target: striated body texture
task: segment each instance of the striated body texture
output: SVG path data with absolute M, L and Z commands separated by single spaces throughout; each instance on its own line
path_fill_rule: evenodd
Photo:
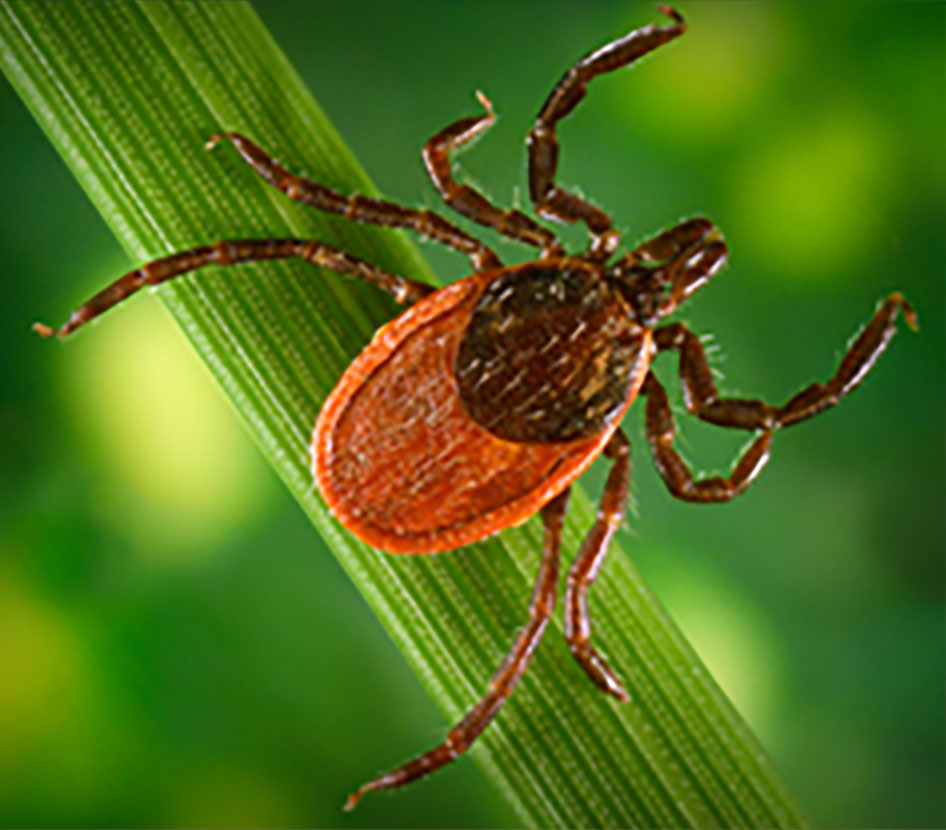
M 515 308 L 521 293 L 508 290 L 516 277 L 553 283 L 543 268 L 524 267 L 470 276 L 422 300 L 382 330 L 348 370 L 322 409 L 313 437 L 313 463 L 318 484 L 337 518 L 366 541 L 389 552 L 421 553 L 458 547 L 528 518 L 580 475 L 607 443 L 644 380 L 650 356 L 651 333 L 631 328 L 617 298 L 602 279 L 590 302 L 577 291 L 591 286 L 593 275 L 579 274 L 569 287 L 546 294 L 534 310 Z M 562 401 L 585 396 L 594 424 L 590 430 L 562 413 Z M 530 371 L 503 335 L 523 337 L 535 359 Z M 624 368 L 600 388 L 598 364 L 609 366 L 616 361 Z

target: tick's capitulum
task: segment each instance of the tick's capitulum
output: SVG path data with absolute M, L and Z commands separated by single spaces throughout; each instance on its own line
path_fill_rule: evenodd
M 576 107 L 593 78 L 626 65 L 686 31 L 684 21 L 671 7 L 658 6 L 673 22 L 639 29 L 593 52 L 570 69 L 553 89 L 528 136 L 530 196 L 541 218 L 587 224 L 591 243 L 578 255 L 567 254 L 552 232 L 517 210 L 503 210 L 452 177 L 449 152 L 487 129 L 495 120 L 490 102 L 480 94 L 486 114 L 457 121 L 432 138 L 422 152 L 427 171 L 446 203 L 460 214 L 540 251 L 537 261 L 506 268 L 492 250 L 436 214 L 361 196 L 345 196 L 292 174 L 250 140 L 234 132 L 212 136 L 209 147 L 226 137 L 264 179 L 294 200 L 359 221 L 410 229 L 469 255 L 475 273 L 441 290 L 385 270 L 317 241 L 302 239 L 230 240 L 196 248 L 149 263 L 124 276 L 79 308 L 62 328 L 34 327 L 42 335 L 64 337 L 145 285 L 160 283 L 208 264 L 226 265 L 256 260 L 296 258 L 371 282 L 412 307 L 379 332 L 346 372 L 318 415 L 312 442 L 313 472 L 332 514 L 360 539 L 392 553 L 431 553 L 463 546 L 542 512 L 544 549 L 527 621 L 482 697 L 436 748 L 360 788 L 345 805 L 350 810 L 366 792 L 401 786 L 446 765 L 467 749 L 497 713 L 524 672 L 556 603 L 562 528 L 570 485 L 602 452 L 612 463 L 597 516 L 570 570 L 564 605 L 566 639 L 577 662 L 600 689 L 624 702 L 628 697 L 618 678 L 593 647 L 586 598 L 623 514 L 629 480 L 629 442 L 619 427 L 622 417 L 640 393 L 647 397 L 646 430 L 657 468 L 673 497 L 695 502 L 726 502 L 745 490 L 767 461 L 773 432 L 830 408 L 860 383 L 893 336 L 899 310 L 914 329 L 916 315 L 898 292 L 890 295 L 879 307 L 827 383 L 811 385 L 782 405 L 719 397 L 700 340 L 682 324 L 661 322 L 721 268 L 728 252 L 719 232 L 707 218 L 690 219 L 614 259 L 620 238 L 607 214 L 554 182 L 559 152 L 555 125 Z M 675 423 L 665 391 L 649 366 L 660 351 L 677 351 L 685 405 L 689 413 L 718 426 L 753 431 L 757 436 L 727 477 L 695 479 L 673 445 Z

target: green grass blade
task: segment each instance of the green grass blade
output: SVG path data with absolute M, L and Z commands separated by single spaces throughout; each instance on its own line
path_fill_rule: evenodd
M 242 130 L 291 166 L 345 193 L 373 189 L 250 7 L 242 3 L 12 3 L 0 4 L 0 46 L 4 71 L 136 263 L 221 237 L 299 235 L 322 239 L 395 271 L 430 279 L 427 268 L 403 235 L 305 211 L 265 185 L 224 145 L 210 155 L 201 148 L 208 135 L 222 127 Z M 395 307 L 380 292 L 295 263 L 204 271 L 166 286 L 158 292 L 227 393 L 264 452 L 317 527 L 450 722 L 458 718 L 483 689 L 524 615 L 537 564 L 541 530 L 535 521 L 458 554 L 417 558 L 385 556 L 360 544 L 330 519 L 311 481 L 306 444 L 320 405 L 346 366 Z M 618 539 L 592 598 L 599 643 L 626 682 L 633 701 L 624 707 L 596 693 L 563 649 L 557 620 L 517 693 L 471 753 L 528 826 L 795 827 L 806 822 L 760 747 L 641 579 Z M 587 496 L 577 492 L 567 525 L 566 550 L 576 549 L 595 512 Z M 65 285 L 57 308 L 64 311 L 79 298 Z

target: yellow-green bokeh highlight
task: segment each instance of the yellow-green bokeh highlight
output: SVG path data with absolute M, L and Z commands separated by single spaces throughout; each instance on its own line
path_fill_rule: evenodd
M 81 651 L 80 636 L 60 609 L 36 595 L 8 561 L 0 561 L 0 664 L 6 677 L 0 681 L 0 783 L 12 775 L 19 763 L 40 745 L 54 745 L 63 728 L 77 716 L 77 710 L 81 708 L 86 668 Z
M 161 306 L 144 292 L 69 342 L 68 363 L 60 371 L 61 396 L 90 464 L 108 472 L 108 476 L 96 480 L 101 513 L 122 532 L 144 543 L 139 548 L 159 560 L 197 559 L 212 553 L 223 540 L 255 522 L 273 494 L 272 482 L 265 465 L 247 439 L 231 407 Z
M 632 97 L 621 83 L 604 83 L 600 94 L 609 98 L 621 120 L 616 126 L 652 141 L 667 142 L 685 154 L 689 148 L 721 144 L 739 130 L 744 121 L 756 114 L 788 62 L 794 34 L 785 30 L 778 12 L 767 3 L 721 3 L 714 6 L 711 13 L 693 12 L 690 27 L 684 37 L 671 47 L 648 56 L 630 70 L 641 78 Z M 632 29 L 641 9 L 633 6 L 622 16 L 628 29 Z M 628 167 L 633 170 L 633 160 L 629 159 Z
M 687 569 L 662 587 L 661 598 L 691 645 L 695 648 L 709 671 L 746 721 L 755 731 L 770 732 L 779 709 L 778 692 L 784 682 L 784 656 L 777 647 L 756 599 L 736 592 L 710 562 L 695 566 L 691 562 Z M 679 552 L 664 550 L 659 555 L 680 561 Z
M 742 252 L 768 260 L 774 272 L 787 281 L 807 280 L 817 284 L 830 280 L 856 281 L 862 264 L 889 243 L 896 229 L 884 225 L 885 203 L 891 196 L 891 168 L 884 126 L 869 112 L 842 104 L 808 116 L 791 125 L 774 125 L 771 134 L 748 152 L 745 163 L 730 183 L 731 210 L 743 223 L 747 247 Z

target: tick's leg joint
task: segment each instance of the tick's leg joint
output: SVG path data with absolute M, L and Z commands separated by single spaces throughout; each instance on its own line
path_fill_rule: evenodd
M 742 456 L 728 478 L 717 476 L 696 480 L 672 444 L 677 430 L 666 392 L 654 374 L 649 372 L 642 390 L 647 397 L 646 424 L 648 439 L 658 471 L 672 495 L 683 500 L 702 503 L 728 501 L 743 492 L 755 478 L 768 460 L 772 434 L 770 430 L 763 431 Z
M 717 477 L 696 481 L 673 446 L 676 427 L 665 390 L 651 371 L 646 378 L 642 391 L 647 397 L 647 426 L 648 438 L 658 470 L 673 495 L 684 500 L 702 502 L 728 501 L 743 492 L 768 460 L 772 431 L 803 421 L 835 405 L 858 385 L 874 365 L 896 331 L 895 320 L 901 310 L 909 327 L 916 329 L 916 314 L 900 293 L 893 293 L 885 300 L 846 353 L 833 377 L 826 383 L 811 384 L 778 408 L 756 399 L 721 398 L 715 386 L 702 343 L 687 327 L 679 323 L 672 323 L 657 329 L 653 338 L 659 351 L 674 350 L 680 354 L 679 370 L 684 402 L 688 411 L 703 420 L 724 427 L 761 432 L 745 452 L 728 478 Z
M 212 135 L 206 146 L 211 148 L 224 138 L 229 139 L 247 163 L 267 182 L 293 200 L 327 212 L 334 213 L 353 221 L 408 229 L 448 246 L 468 256 L 477 270 L 496 268 L 502 264 L 498 256 L 484 244 L 433 212 L 404 207 L 391 202 L 360 195 L 345 195 L 289 171 L 254 142 L 237 132 L 228 131 Z
M 487 692 L 448 733 L 443 743 L 419 757 L 364 785 L 348 798 L 344 810 L 352 810 L 367 792 L 399 787 L 425 776 L 449 763 L 466 751 L 496 715 L 521 678 L 542 636 L 554 604 L 557 591 L 561 537 L 568 498 L 567 489 L 542 508 L 542 515 L 545 531 L 541 563 L 530 605 L 528 622 L 520 631 L 513 645 L 489 682 Z
M 628 702 L 629 696 L 612 670 L 591 643 L 591 623 L 587 605 L 587 594 L 598 575 L 612 538 L 623 518 L 630 478 L 630 444 L 620 429 L 614 433 L 605 450 L 605 454 L 614 461 L 605 485 L 596 521 L 587 535 L 569 572 L 564 604 L 565 612 L 565 637 L 572 655 L 598 688 L 623 702 Z
M 450 125 L 431 138 L 422 150 L 422 157 L 429 176 L 446 204 L 468 218 L 520 242 L 542 249 L 543 256 L 561 255 L 562 250 L 561 244 L 552 233 L 518 210 L 503 210 L 494 206 L 490 201 L 469 185 L 457 183 L 452 174 L 450 152 L 480 135 L 494 123 L 495 117 L 491 102 L 480 91 L 476 95 L 486 111 L 484 115 L 462 119 Z
M 571 113 L 586 94 L 588 83 L 596 77 L 632 63 L 642 56 L 682 34 L 686 28 L 680 15 L 668 6 L 662 5 L 657 8 L 673 20 L 673 24 L 659 27 L 651 25 L 635 31 L 589 54 L 566 72 L 547 98 L 528 137 L 530 195 L 540 216 L 553 220 L 568 223 L 582 220 L 588 228 L 592 240 L 585 257 L 597 261 L 604 261 L 618 248 L 619 236 L 607 214 L 584 199 L 562 189 L 554 182 L 558 164 L 559 146 L 555 131 L 557 123 Z

